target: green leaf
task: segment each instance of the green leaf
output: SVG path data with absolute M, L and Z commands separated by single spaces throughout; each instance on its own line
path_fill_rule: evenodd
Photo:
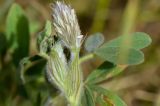
M 97 83 L 103 81 L 106 77 L 109 72 L 113 70 L 116 66 L 115 64 L 114 66 L 114 64 L 107 61 L 106 61 L 102 64 L 96 69 L 92 72 L 91 71 L 91 75 L 90 73 L 86 80 L 87 83 Z
M 42 41 L 42 39 L 43 41 L 45 37 L 49 37 L 51 35 L 52 31 L 52 26 L 51 22 L 47 20 L 45 26 L 44 30 L 41 32 L 40 33 L 38 36 L 37 41 L 38 45 L 40 45 L 40 44 Z
M 44 28 L 45 34 L 46 36 L 50 36 L 52 32 L 52 23 L 48 20 L 46 21 L 45 30 Z
M 142 52 L 133 48 L 127 48 L 113 47 L 109 47 L 105 45 L 101 47 L 97 49 L 96 48 L 95 54 L 105 60 L 116 64 L 127 65 L 134 65 L 142 63 L 144 60 L 144 56 Z
M 107 73 L 106 79 L 109 78 L 114 77 L 120 74 L 127 66 L 128 65 L 117 65 L 117 66 L 113 68 L 111 72 L 108 74 Z
M 30 37 L 29 30 L 29 26 L 28 21 L 22 9 L 19 5 L 14 3 L 11 7 L 8 14 L 6 22 L 6 37 L 8 45 L 10 49 L 9 49 L 11 53 L 15 53 L 13 55 L 13 59 L 15 64 L 18 65 L 19 62 L 21 58 L 28 56 L 29 50 L 29 41 Z
M 104 42 L 104 38 L 102 34 L 100 33 L 95 33 L 94 35 L 90 35 L 85 42 L 84 46 L 85 48 L 88 52 L 92 52 L 93 51 L 97 48 Z
M 90 84 L 96 84 L 100 83 L 109 78 L 114 77 L 119 74 L 125 69 L 126 65 L 116 65 L 107 61 L 105 61 L 105 62 L 101 64 L 98 68 L 91 72 L 85 81 L 85 83 Z
M 34 100 L 36 97 L 37 93 L 41 92 L 42 102 L 47 101 L 45 100 L 49 97 L 47 96 L 51 96 L 55 97 L 57 95 L 58 91 L 58 90 L 55 86 L 50 83 L 49 84 L 49 79 L 46 77 L 45 76 L 46 74 L 44 69 L 46 64 L 46 60 L 37 55 L 36 55 L 32 57 L 27 57 L 21 60 L 20 64 L 20 68 L 19 72 L 21 79 L 18 80 L 21 81 L 20 84 L 21 85 L 23 84 L 24 85 L 27 92 L 28 95 L 29 93 L 29 98 L 35 102 L 36 104 L 36 100 Z M 51 91 L 52 93 L 50 94 L 47 92 Z
M 107 103 L 108 103 L 108 106 L 127 106 L 121 98 L 111 91 L 105 89 L 101 87 L 93 85 L 94 86 L 90 86 L 92 90 L 96 91 L 99 95 L 103 96 L 103 100 Z
M 21 79 L 23 82 L 24 83 L 29 82 L 39 78 L 42 73 L 43 68 L 44 69 L 46 62 L 46 60 L 37 55 L 36 55 L 32 57 L 27 57 L 23 58 L 20 62 L 20 72 L 19 70 Z
M 47 52 L 48 46 L 47 42 L 46 44 L 47 40 L 49 42 L 50 39 L 53 40 L 53 38 L 49 38 L 50 34 L 51 36 L 52 30 L 52 25 L 50 21 L 46 21 L 46 24 L 44 30 L 41 32 L 39 34 L 37 38 L 37 46 L 40 51 L 41 52 L 45 52 L 43 53 Z
M 124 47 L 138 49 L 136 50 L 142 49 L 148 46 L 152 41 L 149 35 L 145 33 L 141 32 L 136 32 L 132 34 L 131 35 L 131 36 L 126 37 L 126 34 L 125 36 L 121 36 L 108 42 L 103 45 L 104 46 L 106 46 L 111 47 L 109 46 L 114 47 L 120 47 L 120 46 Z
M 96 104 L 99 106 L 111 106 L 111 105 L 103 100 L 103 95 L 98 95 L 96 99 Z
M 92 90 L 86 85 L 85 86 L 86 90 L 85 88 L 85 96 L 86 98 L 85 97 L 86 101 L 85 106 L 95 106 L 94 94 Z M 83 100 L 83 102 L 84 102 L 84 101 Z

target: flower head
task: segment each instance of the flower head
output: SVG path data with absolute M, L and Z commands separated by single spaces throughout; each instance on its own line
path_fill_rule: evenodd
M 47 76 L 50 82 L 56 86 L 65 96 L 69 103 L 70 104 L 74 104 L 74 106 L 78 105 L 81 98 L 82 89 L 83 83 L 83 79 L 82 72 L 79 65 L 79 53 L 80 47 L 82 43 L 83 35 L 81 35 L 81 33 L 77 20 L 74 9 L 73 9 L 68 5 L 65 4 L 61 2 L 56 2 L 53 8 L 54 12 L 53 16 L 54 20 L 53 24 L 55 28 L 56 34 L 55 36 L 57 36 L 58 40 L 55 39 L 45 38 L 48 39 L 43 42 L 47 43 L 44 47 L 44 51 L 47 51 L 46 46 L 48 47 L 49 44 L 49 52 L 47 52 L 49 57 L 47 63 L 47 68 L 46 70 Z M 68 58 L 66 53 L 65 53 L 65 49 L 66 47 L 69 53 L 69 54 Z M 51 35 L 50 33 L 50 38 L 55 38 Z
M 78 24 L 77 17 L 76 17 L 74 9 L 73 9 L 68 5 L 65 4 L 61 2 L 56 2 L 56 4 L 52 6 L 54 7 L 53 9 L 54 13 L 53 16 L 54 22 L 53 22 L 55 29 L 55 30 L 57 34 L 61 39 L 63 41 L 64 45 L 70 48 L 74 47 L 79 48 L 81 46 L 81 42 L 83 37 L 83 35 L 81 35 L 81 32 Z

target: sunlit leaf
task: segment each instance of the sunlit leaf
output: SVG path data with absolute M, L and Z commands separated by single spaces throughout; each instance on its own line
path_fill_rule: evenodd
M 94 34 L 89 36 L 85 42 L 84 47 L 85 45 L 85 49 L 89 52 L 92 52 L 93 51 L 97 48 L 104 42 L 104 38 L 102 34 L 100 33 L 96 33 Z

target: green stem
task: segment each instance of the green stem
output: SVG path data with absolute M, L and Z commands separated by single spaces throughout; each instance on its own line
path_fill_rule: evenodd
M 89 54 L 81 58 L 80 57 L 79 63 L 82 63 L 90 59 L 94 58 L 95 55 L 92 53 L 90 54 Z
M 81 94 L 83 91 L 82 92 L 83 88 L 82 90 L 83 84 L 83 75 L 81 69 L 80 71 L 79 63 L 80 59 L 79 58 L 79 49 L 72 49 L 72 52 L 74 56 L 74 60 L 72 60 L 71 68 L 70 73 L 71 71 L 70 76 L 71 74 L 70 79 L 71 77 L 70 81 L 71 85 L 69 85 L 67 89 L 71 90 L 71 92 L 67 95 L 69 95 L 68 98 L 69 106 L 79 106 L 79 104 L 81 100 Z
M 79 103 L 79 99 L 77 98 L 73 98 L 69 100 L 69 106 L 79 106 L 78 103 Z
M 74 102 L 69 104 L 71 105 L 69 106 L 79 106 Z

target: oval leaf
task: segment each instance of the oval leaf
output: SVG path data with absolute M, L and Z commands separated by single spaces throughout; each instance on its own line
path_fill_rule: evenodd
M 95 51 L 96 52 L 94 53 L 103 59 L 116 64 L 127 65 L 125 64 L 130 65 L 134 65 L 142 63 L 144 60 L 144 56 L 142 52 L 138 50 L 131 48 L 127 48 L 113 47 L 109 47 L 103 46 L 99 48 Z
M 104 46 L 112 46 L 116 47 L 114 46 L 118 47 L 122 46 L 125 47 L 137 49 L 137 50 L 142 49 L 148 46 L 152 41 L 149 35 L 145 33 L 141 32 L 136 32 L 134 33 L 130 36 L 127 37 L 127 42 L 126 39 L 126 34 L 125 36 L 121 36 L 104 44 Z
M 89 52 L 92 52 L 93 51 L 97 48 L 104 42 L 104 38 L 102 34 L 101 33 L 97 33 L 93 35 L 90 35 L 85 42 L 84 47 L 85 45 L 85 49 Z

